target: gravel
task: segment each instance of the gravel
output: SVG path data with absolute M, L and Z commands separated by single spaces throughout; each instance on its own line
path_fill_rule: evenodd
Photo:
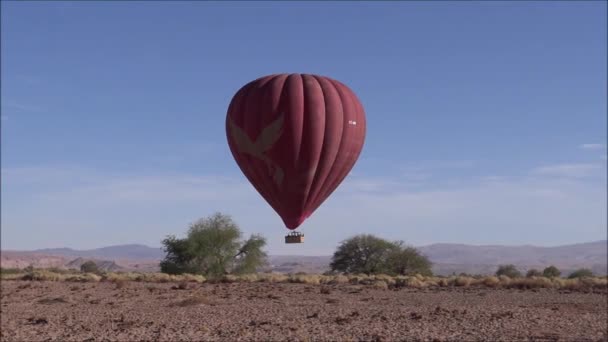
M 186 289 L 170 284 L 129 282 L 120 286 L 110 282 L 86 283 L 2 281 L 1 314 L 1 341 L 240 341 L 337 341 L 608 341 L 607 291 L 583 292 L 565 292 L 552 289 L 530 290 L 515 290 L 480 288 L 449 288 L 388 290 L 359 285 L 328 285 L 252 283 L 210 284 L 189 284 Z

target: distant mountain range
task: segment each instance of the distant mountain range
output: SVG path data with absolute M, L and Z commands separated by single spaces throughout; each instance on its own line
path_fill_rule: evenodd
M 565 274 L 582 267 L 590 268 L 597 274 L 608 274 L 608 240 L 591 242 L 551 247 L 542 247 L 526 245 L 518 246 L 446 244 L 434 244 L 416 248 L 433 262 L 433 271 L 437 274 L 446 275 L 454 273 L 487 274 L 494 273 L 499 264 L 514 264 L 524 272 L 531 268 L 541 269 L 550 265 L 555 265 Z M 26 267 L 31 264 L 37 267 L 56 267 L 77 268 L 85 260 L 94 260 L 112 270 L 129 270 L 152 271 L 158 270 L 158 261 L 164 257 L 163 249 L 137 244 L 128 244 L 85 250 L 76 250 L 68 248 L 42 249 L 31 251 L 2 251 L 1 267 Z M 321 273 L 327 270 L 332 256 L 271 256 L 269 258 L 269 270 L 284 273 L 305 272 L 310 273 Z
M 77 250 L 69 248 L 62 248 L 40 249 L 32 251 L 39 254 L 60 256 L 79 257 L 114 259 L 126 259 L 149 260 L 159 260 L 163 258 L 165 254 L 161 248 L 155 248 L 139 244 L 128 244 L 124 245 L 118 245 L 86 250 Z

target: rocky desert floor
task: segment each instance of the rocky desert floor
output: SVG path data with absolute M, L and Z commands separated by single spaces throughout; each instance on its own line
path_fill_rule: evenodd
M 174 283 L 112 282 L 85 283 L 54 282 L 1 281 L 1 341 L 264 341 L 579 341 L 608 341 L 607 292 L 574 292 L 552 289 L 525 290 L 480 288 L 377 289 L 370 286 L 343 284 L 333 286 L 287 283 L 261 283 L 189 284 L 181 288 Z

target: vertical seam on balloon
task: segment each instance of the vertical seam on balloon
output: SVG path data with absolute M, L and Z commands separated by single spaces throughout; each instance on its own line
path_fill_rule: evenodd
M 340 141 L 338 146 L 338 152 L 335 158 L 332 163 L 328 176 L 322 186 L 326 188 L 319 192 L 316 199 L 322 199 L 326 197 L 333 192 L 332 188 L 334 188 L 339 178 L 338 175 L 331 177 L 339 170 L 336 162 L 339 158 L 340 154 L 343 153 L 342 149 L 345 142 L 344 136 L 345 136 L 347 130 L 344 126 L 344 122 L 346 114 L 344 104 L 344 99 L 341 92 L 331 79 L 328 79 L 331 86 L 333 86 L 340 99 L 340 101 L 342 108 L 342 123 L 343 127 L 342 132 L 340 136 Z M 320 204 L 315 206 L 314 211 Z M 325 184 L 330 180 L 329 184 Z
M 344 128 L 342 127 L 340 138 L 338 145 L 338 150 L 331 161 L 327 174 L 324 179 L 315 182 L 316 174 L 319 168 L 319 164 L 317 167 L 311 188 L 314 193 L 313 184 L 318 189 L 313 197 L 307 199 L 304 210 L 306 214 L 310 215 L 313 211 L 314 204 L 323 192 L 323 188 L 328 179 L 331 177 L 333 167 L 335 162 L 339 155 L 340 145 L 342 142 L 342 137 L 344 133 Z M 325 100 L 326 95 L 318 76 L 312 75 L 319 84 L 324 98 L 326 122 L 325 123 L 323 141 L 323 146 L 319 158 L 321 158 L 327 151 L 325 140 L 328 135 L 327 128 L 328 130 L 327 119 L 328 114 L 327 107 L 327 103 Z M 344 111 L 341 98 L 340 99 L 340 106 L 342 110 L 340 123 L 343 127 L 344 117 Z M 330 80 L 326 80 L 325 84 L 329 83 L 331 87 L 333 87 L 336 93 L 340 97 L 338 91 Z M 337 115 L 337 113 L 331 113 L 331 115 Z
M 297 75 L 293 77 L 298 77 L 302 85 L 302 108 L 300 112 L 298 114 L 301 118 L 302 126 L 301 124 L 300 131 L 300 135 L 299 133 L 300 140 L 297 145 L 298 146 L 298 150 L 297 154 L 294 159 L 296 168 L 297 170 L 299 165 L 303 138 L 305 123 L 304 115 L 306 111 L 305 95 L 306 91 L 304 87 L 304 84 L 303 79 L 301 75 L 297 74 Z
M 321 148 L 318 155 L 314 156 L 311 156 L 311 160 L 318 160 L 314 168 L 313 176 L 310 182 L 307 186 L 306 192 L 304 193 L 304 197 L 302 202 L 302 206 L 300 210 L 301 214 L 306 215 L 306 211 L 308 204 L 308 198 L 315 182 L 315 178 L 319 169 L 320 158 L 323 154 L 325 148 L 325 144 L 324 144 L 327 126 L 326 121 L 324 117 L 324 127 L 322 136 L 320 137 L 321 141 Z M 314 75 L 311 75 L 311 79 L 312 79 L 316 82 L 320 89 L 321 95 L 323 97 L 324 111 L 324 116 L 328 115 L 327 114 L 327 108 L 325 104 L 325 95 L 321 85 Z M 314 133 L 311 136 L 311 141 L 317 138 Z

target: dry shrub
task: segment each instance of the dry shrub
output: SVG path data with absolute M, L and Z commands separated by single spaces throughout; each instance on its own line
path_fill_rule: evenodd
M 565 279 L 555 277 L 550 279 L 552 283 L 553 287 L 558 288 L 563 288 L 565 285 Z
M 353 285 L 359 284 L 363 284 L 370 283 L 370 277 L 364 274 L 355 274 L 353 275 L 349 275 L 348 277 L 350 285 L 351 284 L 355 284 Z
M 509 285 L 512 279 L 509 277 L 504 275 L 500 275 L 498 278 L 501 286 L 506 287 Z
M 222 276 L 220 280 L 221 283 L 235 283 L 239 281 L 239 277 L 234 275 L 228 274 L 223 276 Z
M 33 272 L 29 273 L 26 274 L 21 277 L 22 280 L 43 281 L 62 281 L 66 279 L 66 275 L 56 273 L 47 271 L 48 270 L 34 270 Z
M 417 288 L 424 288 L 428 285 L 423 281 L 421 280 L 417 277 L 411 277 L 407 279 L 407 285 L 408 287 Z
M 450 286 L 450 279 L 448 278 L 442 278 L 437 281 L 438 286 L 442 287 L 446 287 Z
M 593 288 L 602 289 L 608 289 L 608 278 L 604 278 L 596 277 L 595 278 L 591 278 L 591 283 L 593 287 Z
M 396 281 L 395 278 L 385 274 L 377 274 L 379 275 L 375 275 L 374 278 L 376 280 L 384 281 L 388 285 L 390 286 L 395 285 Z
M 345 284 L 349 282 L 349 278 L 347 276 L 341 275 L 336 275 L 329 278 L 331 279 L 327 282 L 330 284 Z
M 428 287 L 436 287 L 438 286 L 438 282 L 439 280 L 435 278 L 427 278 L 424 282 L 425 286 Z
M 465 276 L 459 276 L 455 279 L 454 284 L 455 286 L 462 287 L 469 287 L 473 281 L 473 278 Z
M 494 288 L 500 285 L 500 280 L 498 277 L 494 276 L 490 276 L 482 279 L 482 284 L 488 287 Z
M 141 274 L 136 273 L 132 272 L 110 272 L 102 276 L 102 281 L 107 281 L 111 282 L 120 281 L 139 281 L 143 280 L 143 275 Z
M 562 288 L 569 290 L 578 290 L 582 289 L 584 284 L 579 280 L 581 279 L 563 279 L 562 285 L 563 284 Z
M 529 278 L 518 278 L 512 279 L 509 283 L 504 286 L 510 288 L 526 289 L 545 288 L 551 288 L 553 283 L 549 279 L 542 277 L 536 277 L 534 276 Z
M 291 275 L 288 280 L 288 282 L 293 283 L 315 284 L 320 284 L 320 277 L 319 275 L 309 274 L 298 274 L 294 275 Z
M 147 273 L 142 275 L 143 279 L 139 281 L 149 282 L 164 283 L 170 282 L 175 280 L 174 279 L 171 275 L 164 273 Z
M 65 280 L 69 282 L 98 282 L 101 280 L 101 276 L 91 273 L 83 273 L 85 274 L 70 275 L 69 274 Z
M 190 282 L 202 283 L 206 281 L 206 279 L 204 276 L 196 274 L 191 274 L 187 273 L 179 276 L 179 280 L 181 281 Z
M 289 278 L 289 277 L 283 274 L 277 273 L 265 273 L 267 274 L 262 274 L 258 275 L 258 280 L 259 282 L 280 283 L 287 282 Z
M 378 289 L 384 290 L 388 290 L 388 285 L 385 281 L 381 280 L 375 280 L 371 285 L 373 288 Z
M 3 273 L 0 277 L 1 280 L 19 280 L 23 279 L 24 275 L 24 273 L 8 273 L 10 274 Z
M 245 274 L 239 276 L 239 280 L 242 282 L 252 283 L 253 282 L 258 282 L 259 280 L 259 278 L 257 274 Z
M 402 287 L 423 288 L 427 286 L 425 282 L 420 280 L 416 277 L 412 276 L 398 276 L 394 278 L 394 286 L 398 288 Z

